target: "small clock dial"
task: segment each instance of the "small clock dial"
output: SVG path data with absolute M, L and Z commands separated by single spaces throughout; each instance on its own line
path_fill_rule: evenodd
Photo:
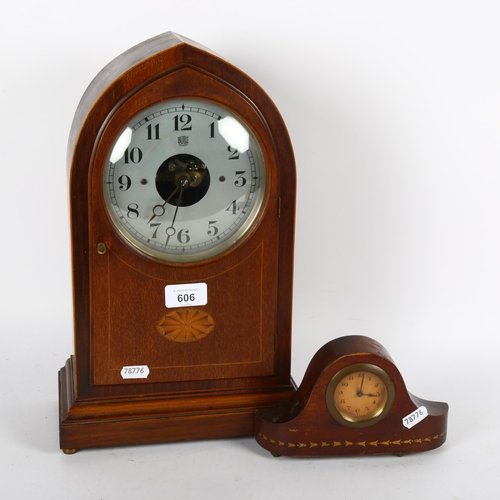
M 383 410 L 387 397 L 387 389 L 384 383 L 379 376 L 369 371 L 364 370 L 354 372 L 341 379 L 337 385 L 334 397 L 334 401 L 338 411 L 347 420 L 353 421 L 360 420 L 364 420 L 375 417 Z
M 111 219 L 121 235 L 136 248 L 159 259 L 177 262 L 195 262 L 214 256 L 228 249 L 246 233 L 255 220 L 262 205 L 266 182 L 266 171 L 261 147 L 250 129 L 236 116 L 218 104 L 198 99 L 185 98 L 165 101 L 149 107 L 129 121 L 118 135 L 109 154 L 104 171 L 104 197 Z
M 338 372 L 331 380 L 327 390 L 327 406 L 332 416 L 342 423 L 353 426 L 369 425 L 381 419 L 387 412 L 392 404 L 394 391 L 391 380 L 385 372 L 375 365 L 358 363 L 350 366 Z

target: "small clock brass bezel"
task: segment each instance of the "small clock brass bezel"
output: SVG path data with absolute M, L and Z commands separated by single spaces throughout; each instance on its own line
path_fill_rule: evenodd
M 383 369 L 376 365 L 369 363 L 354 363 L 338 371 L 332 378 L 328 384 L 325 394 L 327 408 L 332 417 L 341 424 L 350 427 L 361 428 L 371 426 L 382 420 L 388 413 L 392 407 L 395 397 L 395 391 L 393 382 L 391 378 Z M 370 372 L 377 376 L 382 380 L 386 387 L 387 395 L 380 412 L 373 416 L 369 417 L 349 417 L 341 413 L 337 408 L 334 401 L 334 394 L 337 387 L 341 380 L 348 375 L 360 371 L 365 371 Z

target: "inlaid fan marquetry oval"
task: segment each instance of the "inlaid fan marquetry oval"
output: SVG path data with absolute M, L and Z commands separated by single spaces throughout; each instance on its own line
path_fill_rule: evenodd
M 160 334 L 169 340 L 183 343 L 199 341 L 212 332 L 214 328 L 215 322 L 211 315 L 200 309 L 186 308 L 172 311 L 162 317 L 157 325 L 157 329 Z

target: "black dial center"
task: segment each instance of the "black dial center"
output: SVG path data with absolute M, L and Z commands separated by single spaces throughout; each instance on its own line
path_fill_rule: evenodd
M 204 162 L 195 156 L 188 154 L 177 154 L 164 161 L 160 166 L 156 174 L 155 184 L 159 195 L 171 205 L 184 207 L 193 205 L 199 202 L 205 196 L 209 189 L 210 183 L 210 175 L 207 167 Z M 181 196 L 181 200 L 179 204 L 179 196 Z

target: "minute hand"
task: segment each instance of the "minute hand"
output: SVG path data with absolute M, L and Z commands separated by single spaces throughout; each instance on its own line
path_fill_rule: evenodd
M 167 239 L 165 245 L 166 246 L 168 245 L 170 237 L 174 235 L 176 232 L 174 225 L 178 211 L 181 202 L 184 189 L 183 187 L 180 187 L 179 197 L 178 198 L 174 214 L 171 225 L 166 229 Z
M 362 377 L 361 384 L 357 393 L 357 396 L 360 397 L 364 395 L 362 391 L 364 383 L 365 378 L 365 374 L 363 374 Z
M 167 239 L 165 245 L 166 247 L 168 244 L 171 236 L 175 235 L 176 231 L 174 225 L 178 211 L 179 207 L 181 203 L 184 190 L 190 186 L 190 181 L 189 177 L 184 175 L 179 178 L 176 183 L 179 190 L 179 194 L 174 214 L 171 225 L 166 229 Z

